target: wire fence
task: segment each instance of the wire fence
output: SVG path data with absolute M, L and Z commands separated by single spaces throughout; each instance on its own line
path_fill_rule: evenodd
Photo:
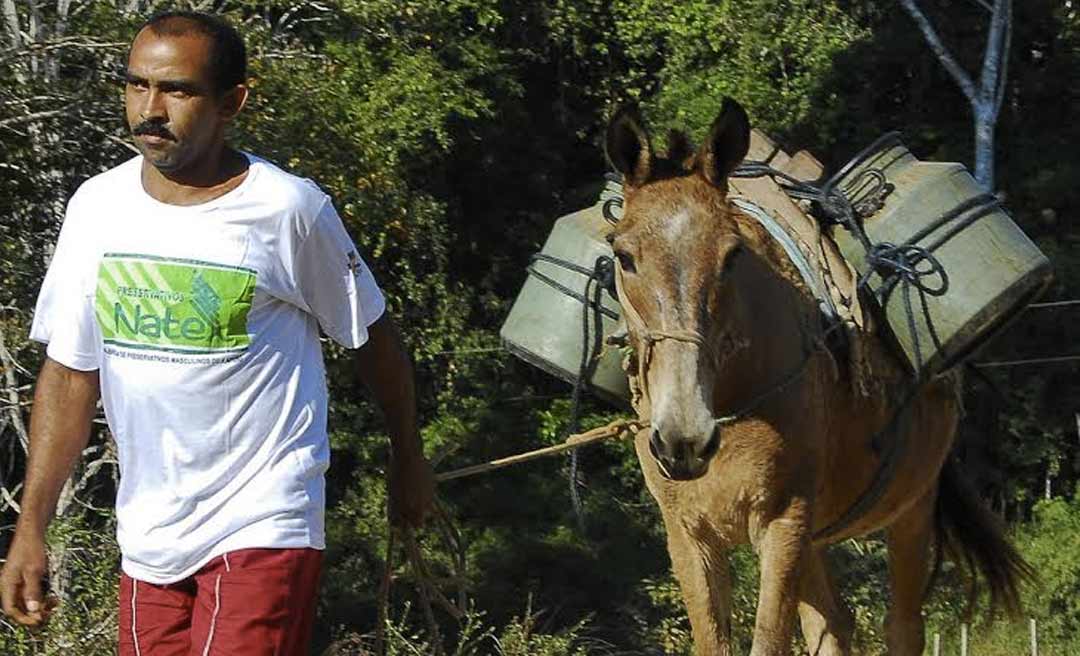
M 1029 650 L 1030 656 L 1038 656 L 1042 653 L 1047 654 L 1053 653 L 1050 651 L 1040 652 L 1038 629 L 1036 618 L 1028 618 Z M 960 656 L 976 656 L 974 650 L 970 650 L 969 626 L 966 622 L 960 625 L 960 632 L 958 650 L 954 652 Z M 949 651 L 943 650 L 941 632 L 936 632 L 931 643 L 931 656 L 949 656 Z M 1017 652 L 1016 656 L 1023 656 Z

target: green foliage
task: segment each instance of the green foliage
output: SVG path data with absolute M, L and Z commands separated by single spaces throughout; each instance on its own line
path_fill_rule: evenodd
M 500 630 L 486 623 L 484 613 L 470 609 L 462 620 L 460 632 L 451 648 L 446 649 L 447 656 L 601 656 L 610 652 L 608 645 L 586 636 L 587 623 L 583 621 L 554 633 L 538 631 L 537 622 L 540 616 L 527 608 L 523 616 L 514 618 Z M 435 653 L 431 641 L 411 628 L 407 620 L 410 609 L 407 605 L 401 618 L 387 621 L 384 646 L 386 656 L 415 656 Z M 352 634 L 339 639 L 325 652 L 327 656 L 377 656 L 375 636 Z
M 5 618 L 0 624 L 0 653 L 11 656 L 106 656 L 114 653 L 117 630 L 117 607 L 119 572 L 119 552 L 114 540 L 115 524 L 110 514 L 103 515 L 87 512 L 56 521 L 50 527 L 48 543 L 54 553 L 61 551 L 65 554 L 62 569 L 64 601 L 57 607 L 50 619 L 47 631 L 32 632 L 9 624 Z M 54 580 L 53 590 L 59 582 Z
M 1038 563 L 1039 585 L 1029 592 L 1025 599 L 1030 613 L 1039 620 L 1043 635 L 1057 643 L 1078 645 L 1077 638 L 1080 633 L 1080 550 L 1074 538 L 1080 530 L 1080 494 L 1075 494 L 1071 499 L 1061 498 L 1039 501 L 1034 508 L 1034 519 L 1019 536 L 1019 546 L 1031 562 Z
M 652 102 L 661 125 L 686 126 L 701 133 L 715 117 L 719 99 L 725 96 L 737 97 L 750 114 L 755 124 L 769 133 L 778 133 L 812 120 L 817 124 L 815 136 L 828 133 L 826 121 L 840 110 L 836 98 L 828 103 L 817 102 L 817 91 L 835 56 L 868 35 L 832 3 L 806 0 L 789 0 L 782 2 L 697 2 L 674 4 L 660 2 L 630 3 L 622 11 L 635 12 L 652 9 L 643 22 L 655 33 L 643 33 L 637 43 L 663 42 L 668 53 L 659 75 L 659 90 Z
M 808 0 L 670 3 L 656 0 L 604 3 L 567 1 L 556 2 L 552 24 L 554 38 L 563 38 L 574 54 L 611 74 L 613 62 L 616 76 L 590 101 L 644 101 L 658 128 L 677 127 L 700 133 L 714 120 L 723 96 L 735 97 L 746 107 L 756 125 L 770 133 L 785 132 L 804 124 L 813 123 L 812 136 L 826 135 L 840 112 L 839 97 L 820 98 L 818 91 L 839 52 L 869 37 L 868 31 L 858 25 L 833 2 L 815 2 Z
M 646 596 L 645 610 L 651 611 L 650 615 L 636 618 L 641 632 L 648 644 L 657 645 L 666 654 L 690 655 L 692 647 L 692 638 L 689 622 L 678 585 L 671 575 L 658 579 L 645 579 L 638 590 Z
M 1080 625 L 1080 551 L 1075 545 L 1075 536 L 1080 528 L 1080 494 L 1075 494 L 1070 498 L 1058 498 L 1036 502 L 1032 521 L 1017 527 L 1013 536 L 1020 550 L 1028 560 L 1036 566 L 1039 581 L 1023 590 L 1024 617 L 1012 619 L 997 617 L 991 626 L 987 617 L 976 618 L 969 628 L 970 653 L 991 656 L 1009 656 L 1021 653 L 1030 653 L 1030 620 L 1035 619 L 1040 653 L 1076 653 L 1080 646 L 1077 629 Z M 950 584 L 947 575 L 928 612 L 927 638 L 939 632 L 942 637 L 942 653 L 958 653 L 960 640 L 960 609 L 965 604 L 963 588 Z

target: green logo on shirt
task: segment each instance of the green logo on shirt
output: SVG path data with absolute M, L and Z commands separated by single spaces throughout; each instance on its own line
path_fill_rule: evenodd
M 255 288 L 255 270 L 194 260 L 161 258 L 143 255 L 110 253 L 105 255 L 99 269 L 96 297 L 96 313 L 105 343 L 133 348 L 194 354 L 215 353 L 243 350 L 251 343 L 246 324 Z

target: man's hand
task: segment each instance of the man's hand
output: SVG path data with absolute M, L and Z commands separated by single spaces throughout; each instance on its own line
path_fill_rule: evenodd
M 4 613 L 20 624 L 31 627 L 37 627 L 46 622 L 53 607 L 46 603 L 42 583 L 47 567 L 45 544 L 43 536 L 24 531 L 17 534 L 10 547 L 3 569 L 0 573 L 0 596 Z
M 391 524 L 397 527 L 421 527 L 425 518 L 431 511 L 434 503 L 435 481 L 431 466 L 427 459 L 421 455 L 408 458 L 391 458 L 389 473 L 389 510 Z
M 45 531 L 55 509 L 61 489 L 71 475 L 80 456 L 87 443 L 99 393 L 98 371 L 83 371 L 71 369 L 47 357 L 37 378 L 30 427 L 29 455 L 21 503 L 21 512 L 0 578 L 0 601 L 4 613 L 20 624 L 37 627 L 46 621 L 55 603 L 44 597 L 42 580 L 47 570 Z

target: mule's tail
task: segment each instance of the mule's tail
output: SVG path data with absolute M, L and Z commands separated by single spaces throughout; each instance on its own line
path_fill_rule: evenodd
M 973 486 L 953 459 L 949 457 L 941 471 L 935 518 L 938 547 L 937 559 L 939 565 L 942 555 L 948 555 L 968 576 L 970 581 L 968 609 L 973 609 L 978 590 L 978 574 L 981 574 L 989 590 L 991 614 L 996 607 L 1002 607 L 1012 616 L 1020 613 L 1020 589 L 1022 584 L 1036 580 L 1035 571 L 1006 538 L 1003 524 L 982 501 Z

